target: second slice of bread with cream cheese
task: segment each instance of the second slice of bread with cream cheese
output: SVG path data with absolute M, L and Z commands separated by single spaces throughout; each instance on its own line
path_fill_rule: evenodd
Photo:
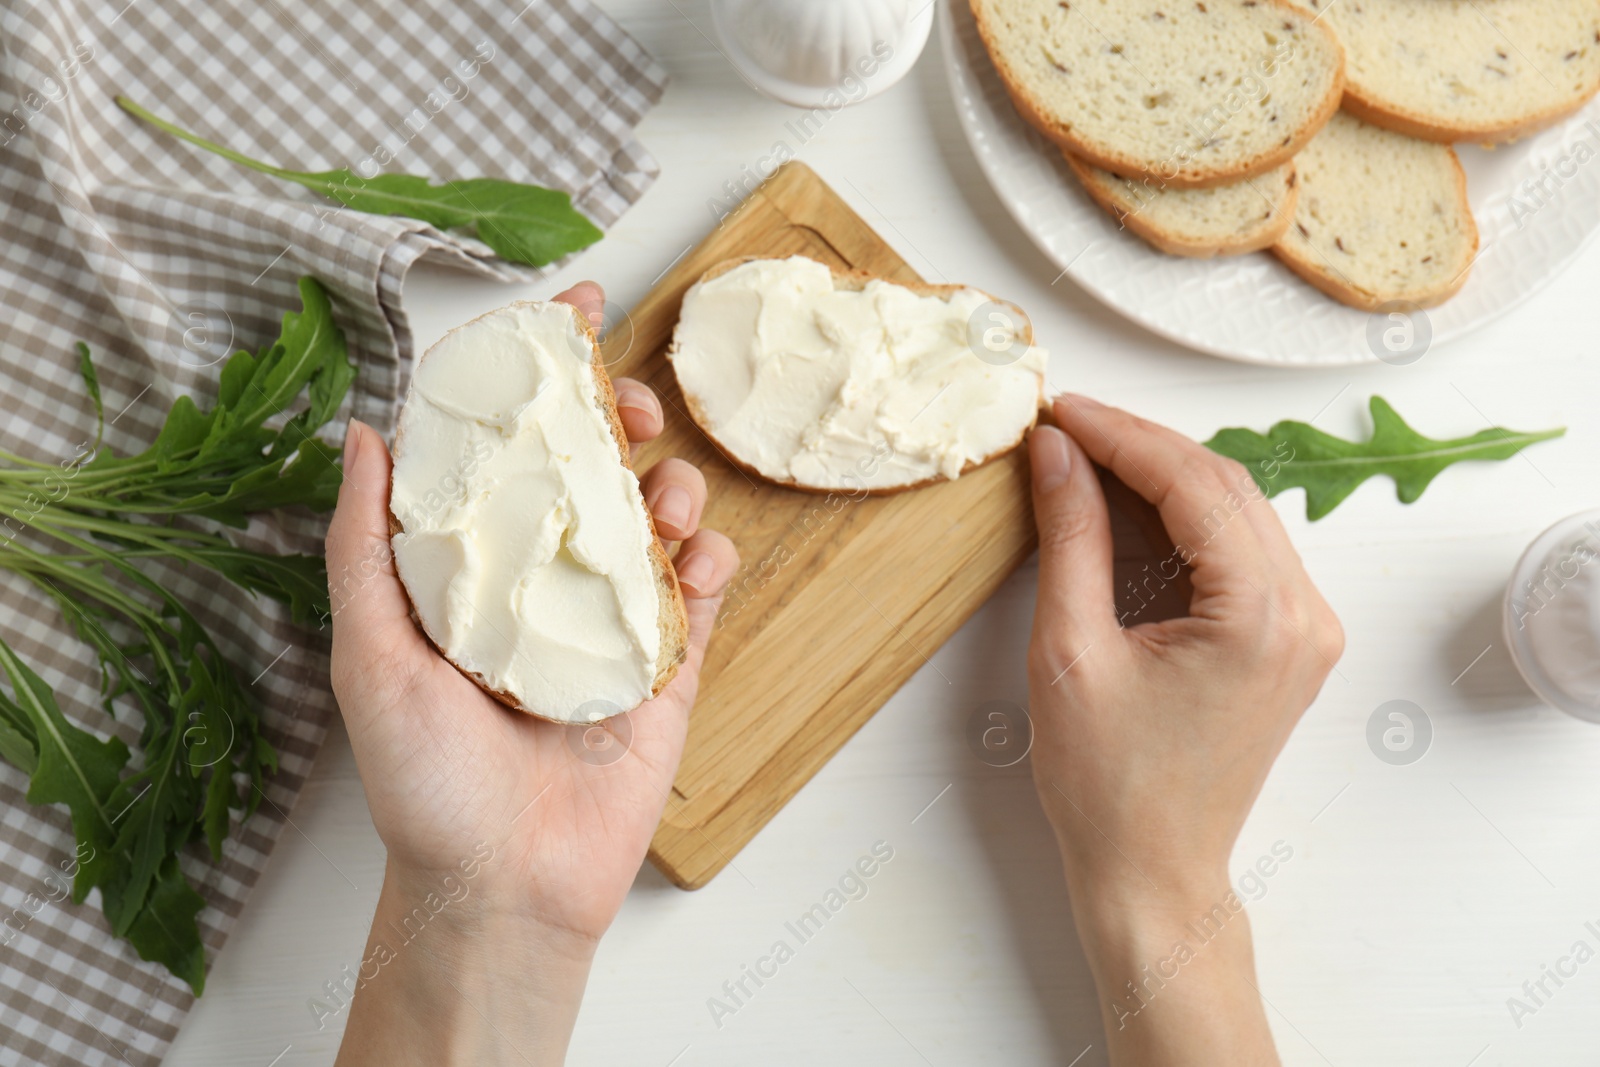
M 685 295 L 669 355 L 692 417 L 737 465 L 782 485 L 817 491 L 887 493 L 957 476 L 1016 446 L 1035 422 L 1043 397 L 1047 353 L 1033 344 L 1031 329 L 1016 309 L 974 289 L 958 286 L 902 285 L 857 272 L 837 272 L 809 258 L 731 260 L 708 271 Z
M 592 330 L 576 309 L 566 304 L 521 302 L 481 317 L 447 334 L 424 355 L 416 367 L 396 432 L 391 500 L 392 543 L 397 570 L 425 636 L 462 672 L 507 706 L 558 722 L 594 722 L 632 709 L 665 687 L 687 652 L 687 618 L 677 581 L 628 461 L 628 446 Z

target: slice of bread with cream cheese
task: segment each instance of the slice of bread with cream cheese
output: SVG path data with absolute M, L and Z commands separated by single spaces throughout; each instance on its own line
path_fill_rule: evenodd
M 687 650 L 687 620 L 676 578 L 628 461 L 628 446 L 592 329 L 576 309 L 566 304 L 521 302 L 481 317 L 447 334 L 419 360 L 396 429 L 391 504 L 392 542 L 397 569 L 421 628 L 445 658 L 494 697 L 512 708 L 558 722 L 593 722 L 635 708 L 670 682 Z
M 960 286 L 900 285 L 859 272 L 836 272 L 813 259 L 733 259 L 709 270 L 685 295 L 669 355 L 691 416 L 736 465 L 776 483 L 805 490 L 887 493 L 956 477 L 1015 447 L 1034 424 L 1043 399 L 1047 353 L 1033 344 L 1031 328 L 1017 309 L 975 289 Z

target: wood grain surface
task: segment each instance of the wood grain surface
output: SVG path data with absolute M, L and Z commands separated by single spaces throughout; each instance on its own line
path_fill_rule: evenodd
M 736 256 L 802 254 L 837 268 L 861 269 L 896 281 L 917 282 L 920 277 L 807 166 L 790 162 L 759 187 L 700 244 L 668 271 L 624 321 L 610 329 L 603 347 L 610 373 L 648 382 L 662 398 L 667 428 L 635 455 L 640 470 L 669 455 L 700 465 L 710 489 L 703 525 L 730 535 L 742 556 L 711 643 L 681 768 L 650 853 L 652 861 L 681 888 L 699 888 L 716 875 L 849 738 L 997 588 L 1035 546 L 1024 450 L 1019 449 L 953 482 L 882 498 L 790 491 L 751 477 L 730 464 L 689 418 L 665 352 L 686 290 L 711 266 Z

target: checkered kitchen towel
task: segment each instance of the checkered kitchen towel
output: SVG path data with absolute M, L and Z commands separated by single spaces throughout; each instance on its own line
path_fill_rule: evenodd
M 0 304 L 0 448 L 44 459 L 70 458 L 93 429 L 72 346 L 82 339 L 95 352 L 107 415 L 107 444 L 123 453 L 148 445 L 176 395 L 214 393 L 218 359 L 233 348 L 256 348 L 276 336 L 281 313 L 298 306 L 296 278 L 312 273 L 329 288 L 359 366 L 351 413 L 387 429 L 412 351 L 399 291 L 409 265 L 430 252 L 506 280 L 537 273 L 491 260 L 484 246 L 413 221 L 360 215 L 167 138 L 121 112 L 112 101 L 119 92 L 188 128 L 267 162 L 303 169 L 347 167 L 443 177 L 497 176 L 560 188 L 604 228 L 646 190 L 657 170 L 631 131 L 664 90 L 665 73 L 636 42 L 585 0 L 0 0 Z M 65 811 L 28 805 L 23 773 L 0 763 L 0 1065 L 55 1063 L 142 1065 L 160 1062 L 191 1001 L 186 986 L 112 937 L 98 907 L 52 901 L 74 843 Z M 200 919 L 209 958 L 219 951 L 286 820 L 333 712 L 324 642 L 291 626 L 284 608 L 221 588 L 208 576 L 169 570 L 156 576 L 186 599 L 255 686 L 265 706 L 265 732 L 283 758 L 263 806 L 212 867 L 197 850 L 183 865 L 209 902 Z M 99 711 L 95 660 L 48 604 L 23 584 L 0 577 L 0 634 L 53 685 L 67 714 L 90 729 L 137 737 Z M 314 551 L 321 542 L 320 520 L 257 521 L 242 540 L 279 551 Z

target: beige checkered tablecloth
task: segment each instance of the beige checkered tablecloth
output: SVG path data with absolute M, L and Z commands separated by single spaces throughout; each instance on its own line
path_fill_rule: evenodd
M 276 336 L 281 313 L 297 307 L 296 278 L 311 273 L 328 287 L 360 368 L 349 406 L 356 416 L 387 429 L 412 351 L 399 291 L 408 267 L 428 253 L 504 279 L 533 273 L 489 258 L 484 246 L 413 221 L 360 215 L 167 138 L 121 112 L 112 101 L 119 92 L 189 129 L 268 162 L 310 170 L 345 166 L 438 177 L 497 176 L 564 189 L 597 224 L 608 227 L 650 185 L 657 169 L 631 132 L 664 90 L 665 73 L 633 39 L 584 0 L 0 0 L 0 194 L 0 448 L 44 459 L 70 457 L 94 429 L 72 346 L 81 339 L 95 352 L 108 417 L 107 444 L 122 453 L 148 445 L 176 395 L 214 393 L 217 357 L 233 348 L 256 348 Z M 0 918 L 11 932 L 0 940 L 0 1065 L 159 1063 L 192 1001 L 186 986 L 112 936 L 96 903 L 32 905 L 74 845 L 66 812 L 25 802 L 26 775 L 0 762 Z M 220 866 L 195 849 L 183 865 L 208 902 L 200 917 L 208 958 L 214 961 L 284 825 L 335 708 L 327 684 L 325 642 L 290 625 L 285 608 L 222 588 L 210 576 L 169 569 L 155 575 L 188 602 L 253 684 L 264 706 L 264 731 L 283 758 L 261 810 L 231 838 Z M 25 585 L 0 574 L 0 633 L 54 688 L 66 714 L 84 727 L 136 742 L 136 728 L 99 710 L 95 659 L 45 601 Z M 257 520 L 241 540 L 280 551 L 317 550 L 322 519 Z

